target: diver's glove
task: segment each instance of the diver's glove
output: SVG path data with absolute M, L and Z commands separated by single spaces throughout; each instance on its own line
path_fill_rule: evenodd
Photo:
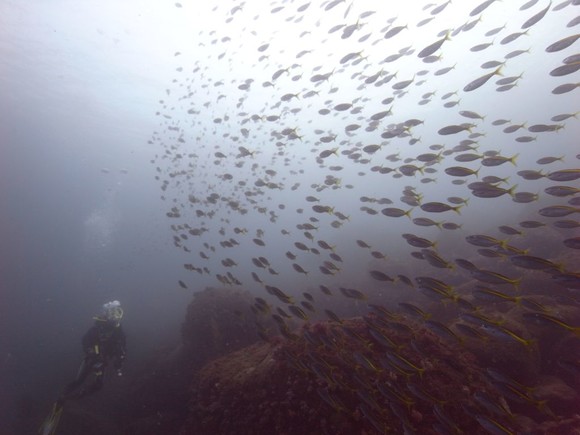
M 92 366 L 94 370 L 103 370 L 105 366 L 105 359 L 99 354 L 93 354 L 92 357 Z

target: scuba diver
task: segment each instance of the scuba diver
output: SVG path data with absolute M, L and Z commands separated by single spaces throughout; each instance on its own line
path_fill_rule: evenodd
M 40 435 L 50 435 L 55 433 L 65 401 L 71 399 L 79 399 L 96 392 L 102 388 L 103 384 L 105 368 L 109 360 L 112 359 L 117 376 L 122 376 L 122 367 L 125 356 L 125 347 L 126 339 L 121 324 L 123 313 L 120 302 L 115 300 L 104 304 L 102 308 L 102 315 L 94 317 L 95 323 L 85 334 L 82 339 L 82 345 L 85 355 L 78 372 L 76 379 L 67 385 L 53 406 L 52 412 L 45 421 L 40 430 Z M 90 374 L 94 374 L 94 379 L 89 385 L 82 387 Z

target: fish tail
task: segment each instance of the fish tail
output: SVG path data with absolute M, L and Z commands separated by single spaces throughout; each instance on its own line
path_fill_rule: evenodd
M 523 344 L 527 347 L 530 352 L 536 343 L 536 339 L 530 338 L 532 339 L 523 340 L 524 342 Z
M 515 192 L 514 194 L 515 189 L 519 186 L 517 184 L 513 186 L 509 189 L 508 189 L 507 193 L 513 198 L 515 197 Z

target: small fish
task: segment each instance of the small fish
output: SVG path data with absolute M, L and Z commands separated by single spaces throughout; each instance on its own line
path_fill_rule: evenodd
M 485 33 L 486 38 L 487 37 L 496 35 L 498 33 L 504 29 L 506 25 L 504 24 L 503 26 L 495 28 Z
M 526 49 L 526 50 L 521 49 L 519 50 L 515 50 L 509 53 L 504 56 L 504 59 L 511 59 L 526 53 L 530 53 L 530 49 Z M 522 74 L 519 74 L 521 75 L 517 77 L 517 79 L 521 78 Z
M 387 256 L 381 252 L 379 251 L 371 251 L 371 255 L 375 258 L 378 259 L 382 259 L 386 260 L 387 258 Z
M 388 360 L 397 367 L 398 367 L 406 371 L 410 371 L 418 373 L 421 378 L 426 369 L 418 367 L 418 366 L 402 356 L 396 353 L 391 351 L 387 351 L 386 354 Z
M 392 88 L 396 90 L 400 90 L 404 89 L 410 85 L 414 81 L 414 77 L 411 79 L 402 81 L 397 83 L 392 86 Z
M 435 267 L 440 268 L 453 269 L 454 267 L 452 263 L 448 262 L 439 255 L 435 251 L 427 249 L 421 249 L 421 253 L 426 261 L 431 265 Z
M 527 2 L 518 9 L 521 11 L 526 10 L 534 6 L 539 0 L 530 0 Z
M 324 213 L 333 214 L 333 207 L 320 205 L 314 205 L 311 209 L 317 213 Z
M 497 285 L 510 284 L 517 288 L 522 278 L 510 278 L 506 276 L 496 272 L 482 269 L 478 269 L 470 272 L 475 279 L 479 281 Z
M 568 47 L 577 41 L 580 37 L 580 33 L 578 34 L 572 35 L 562 39 L 554 43 L 547 47 L 545 51 L 549 53 L 560 51 Z
M 480 4 L 471 11 L 469 15 L 473 17 L 474 16 L 478 15 L 488 8 L 491 4 L 495 2 L 497 0 L 487 0 Z
M 373 145 L 368 145 L 363 148 L 364 153 L 373 154 L 379 150 L 380 150 L 382 146 L 377 144 L 371 144 Z
M 528 170 L 524 170 L 522 171 L 518 171 L 517 174 L 518 175 L 526 180 L 537 180 L 546 177 L 546 173 L 545 175 L 542 171 Z M 558 180 L 553 180 L 556 181 L 560 181 Z
M 425 58 L 431 55 L 441 48 L 444 42 L 450 39 L 449 36 L 449 32 L 446 32 L 445 36 L 441 39 L 435 42 L 424 48 L 418 53 L 418 57 L 421 58 Z
M 502 66 L 500 66 L 492 72 L 480 77 L 479 78 L 474 80 L 468 84 L 463 88 L 464 92 L 469 92 L 477 89 L 481 87 L 495 75 L 501 75 L 501 70 Z
M 573 220 L 560 220 L 562 221 L 557 221 L 553 223 L 554 226 L 558 228 L 571 229 L 580 227 L 580 222 Z
M 516 229 L 512 227 L 504 225 L 498 227 L 499 231 L 507 235 L 523 235 L 522 231 Z
M 412 246 L 419 248 L 433 248 L 436 246 L 436 242 L 433 242 L 427 239 L 423 238 L 410 234 L 403 234 L 402 236 L 407 242 L 409 244 Z
M 550 1 L 546 8 L 536 14 L 524 22 L 524 23 L 521 27 L 522 29 L 526 29 L 534 25 L 542 19 L 546 14 L 550 8 L 552 3 L 552 1 Z
M 412 220 L 415 225 L 420 226 L 428 227 L 431 226 L 435 226 L 439 228 L 440 230 L 442 227 L 442 222 L 438 222 L 431 220 L 433 219 L 425 218 L 415 218 Z
M 326 295 L 331 296 L 332 296 L 332 292 L 328 287 L 323 285 L 319 285 L 320 290 Z
M 562 273 L 552 276 L 552 278 L 557 284 L 567 288 L 580 289 L 580 273 L 568 272 L 566 273 Z
M 558 86 L 552 90 L 552 94 L 559 95 L 570 92 L 574 90 L 579 87 L 580 87 L 580 83 L 568 83 Z
M 380 271 L 376 270 L 372 270 L 368 272 L 374 280 L 385 282 L 394 282 L 394 279 L 388 275 Z
M 377 365 L 366 356 L 364 354 L 355 351 L 352 355 L 353 355 L 354 360 L 361 366 L 366 369 L 373 372 L 378 372 L 376 373 L 383 371 Z
M 369 249 L 372 247 L 369 244 L 363 240 L 358 240 L 357 239 L 356 244 L 362 248 Z
M 461 333 L 466 336 L 484 341 L 488 339 L 488 336 L 487 336 L 478 330 L 480 329 L 476 329 L 468 325 L 460 323 L 457 323 L 453 326 Z
M 436 202 L 430 202 L 423 204 L 419 207 L 425 212 L 438 213 L 444 212 L 452 210 L 459 214 L 460 214 L 460 209 L 464 206 L 462 205 L 456 206 L 454 207 L 444 203 Z
M 455 340 L 459 342 L 463 342 L 463 339 L 455 334 L 452 330 L 440 322 L 432 320 L 428 320 L 424 322 L 424 325 L 437 335 L 445 339 L 450 339 Z
M 458 166 L 454 166 L 445 169 L 445 173 L 451 176 L 464 177 L 473 175 L 477 176 L 479 172 L 479 169 L 475 170 L 468 168 Z
M 402 302 L 398 304 L 404 311 L 411 315 L 415 317 L 417 317 L 423 320 L 428 320 L 431 316 L 431 314 L 425 312 L 418 307 L 410 303 L 409 303 Z
M 545 176 L 552 181 L 565 182 L 570 181 L 574 181 L 580 178 L 580 169 L 565 169 L 563 170 L 555 171 L 550 173 Z
M 362 27 L 362 23 L 361 25 L 357 20 L 357 23 L 347 26 L 343 29 L 343 32 L 341 36 L 341 39 L 346 39 L 350 37 L 354 32 Z
M 259 276 L 254 272 L 251 273 L 251 274 L 255 282 L 262 284 L 263 284 L 263 282 Z
M 339 289 L 344 296 L 348 298 L 359 300 L 366 300 L 367 298 L 365 294 L 358 290 L 349 288 L 340 287 Z
M 399 217 L 406 216 L 410 218 L 410 214 L 413 209 L 410 209 L 406 211 L 403 210 L 398 208 L 385 208 L 381 210 L 382 214 L 389 217 Z
M 308 321 L 308 317 L 306 313 L 300 308 L 294 305 L 288 305 L 288 310 L 296 317 L 302 320 L 307 321 Z
M 557 326 L 561 328 L 569 331 L 573 333 L 578 336 L 580 336 L 580 326 L 573 326 L 562 320 L 548 314 L 539 312 L 534 312 L 532 313 L 523 313 L 523 318 L 529 322 L 540 325 L 551 326 Z
M 505 61 L 503 62 L 493 60 L 495 61 L 489 61 L 482 64 L 481 65 L 480 67 L 483 69 L 487 69 L 496 68 L 496 67 L 505 65 Z
M 324 150 L 319 153 L 318 157 L 322 159 L 324 159 L 332 155 L 336 155 L 337 157 L 338 153 L 337 155 L 338 148 L 332 148 L 334 149 Z
M 384 38 L 385 39 L 389 39 L 395 36 L 403 30 L 408 28 L 408 26 L 406 25 L 404 26 L 397 26 L 390 29 L 385 33 Z
M 572 249 L 580 249 L 580 237 L 573 237 L 563 240 L 562 242 L 564 245 L 565 246 Z
M 292 297 L 288 295 L 278 288 L 274 286 L 266 285 L 265 284 L 265 288 L 268 293 L 276 297 L 282 302 L 287 304 L 291 304 L 294 303 Z
M 481 287 L 478 289 L 473 291 L 473 296 L 477 299 L 486 301 L 497 302 L 513 302 L 517 304 L 520 304 L 522 300 L 521 296 L 516 297 L 510 296 L 494 290 Z
M 580 213 L 580 208 L 573 207 L 569 206 L 549 206 L 551 207 L 546 207 L 539 210 L 538 213 L 543 216 L 548 217 L 563 217 L 572 214 L 576 213 Z
M 538 221 L 523 221 L 519 223 L 520 226 L 524 228 L 537 228 L 541 227 L 546 226 L 546 224 Z
M 557 161 L 563 161 L 564 157 L 565 156 L 557 157 L 553 157 L 549 156 L 551 157 L 544 157 L 537 160 L 536 163 L 542 165 L 549 164 L 553 163 Z
M 532 270 L 542 270 L 563 271 L 563 267 L 548 260 L 538 257 L 526 255 L 517 255 L 508 257 L 515 266 Z
M 516 32 L 509 35 L 503 38 L 500 42 L 501 45 L 505 45 L 514 41 L 520 37 L 524 35 L 527 35 L 528 31 L 527 29 L 526 31 L 522 32 Z
M 488 157 L 484 158 L 481 162 L 482 165 L 488 167 L 493 167 L 498 166 L 504 163 L 509 162 L 513 165 L 516 166 L 515 162 L 517 158 L 520 154 L 518 153 L 511 157 L 507 157 L 496 155 L 498 156 Z
M 332 311 L 328 309 L 325 309 L 324 311 L 329 319 L 335 322 L 342 324 L 342 320 Z
M 342 103 L 334 106 L 334 110 L 341 111 L 345 111 L 350 109 L 351 107 L 352 109 L 352 104 L 350 103 Z
M 459 258 L 460 259 L 455 259 L 455 263 L 461 268 L 469 271 L 479 269 L 473 263 L 467 260 Z
M 497 421 L 487 416 L 483 415 L 476 415 L 475 418 L 477 421 L 488 433 L 496 435 L 516 435 L 516 433 Z
M 527 131 L 534 132 L 550 132 L 557 131 L 563 128 L 565 126 L 562 124 L 553 124 L 549 125 L 543 124 L 536 124 L 529 127 Z
M 550 75 L 554 77 L 558 77 L 563 76 L 577 72 L 580 68 L 580 62 L 576 62 L 574 63 L 566 64 L 561 66 L 554 69 L 550 72 Z
M 308 271 L 304 270 L 301 266 L 296 263 L 293 263 L 292 267 L 293 265 L 294 270 L 305 275 L 309 274 L 308 273 Z
M 306 301 L 301 301 L 300 304 L 301 305 L 308 310 L 312 312 L 316 312 L 315 308 L 314 307 L 310 302 Z
M 472 191 L 473 195 L 480 198 L 494 198 L 502 196 L 507 194 L 513 197 L 514 195 L 514 191 L 517 187 L 517 185 L 512 187 L 508 189 L 498 187 L 494 185 L 486 183 L 473 187 L 469 186 Z
M 459 162 L 469 162 L 477 160 L 483 158 L 483 155 L 468 153 L 466 154 L 462 154 L 455 156 L 454 160 L 455 160 Z
M 459 125 L 451 125 L 441 128 L 438 132 L 438 134 L 443 135 L 448 135 L 455 134 L 459 133 L 463 131 L 470 131 L 470 129 L 475 125 L 471 124 L 463 124 Z
M 407 276 L 400 274 L 397 277 L 398 279 L 406 285 L 412 287 L 414 287 L 414 285 L 411 280 Z
M 511 341 L 514 340 L 525 346 L 529 346 L 536 342 L 532 339 L 526 339 L 522 337 L 513 331 L 505 327 L 497 325 L 489 324 L 485 324 L 482 328 L 484 332 L 497 338 L 506 339 Z
M 433 300 L 440 302 L 444 300 L 450 299 L 455 302 L 459 299 L 456 294 L 452 290 L 438 287 L 438 286 L 431 284 L 423 284 L 419 283 L 418 289 L 426 296 Z

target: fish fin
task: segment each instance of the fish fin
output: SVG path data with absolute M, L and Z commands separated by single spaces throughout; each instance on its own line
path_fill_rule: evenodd
M 63 409 L 63 403 L 60 401 L 56 401 L 53 405 L 52 409 L 50 413 L 47 417 L 38 431 L 39 435 L 55 435 L 62 413 Z

